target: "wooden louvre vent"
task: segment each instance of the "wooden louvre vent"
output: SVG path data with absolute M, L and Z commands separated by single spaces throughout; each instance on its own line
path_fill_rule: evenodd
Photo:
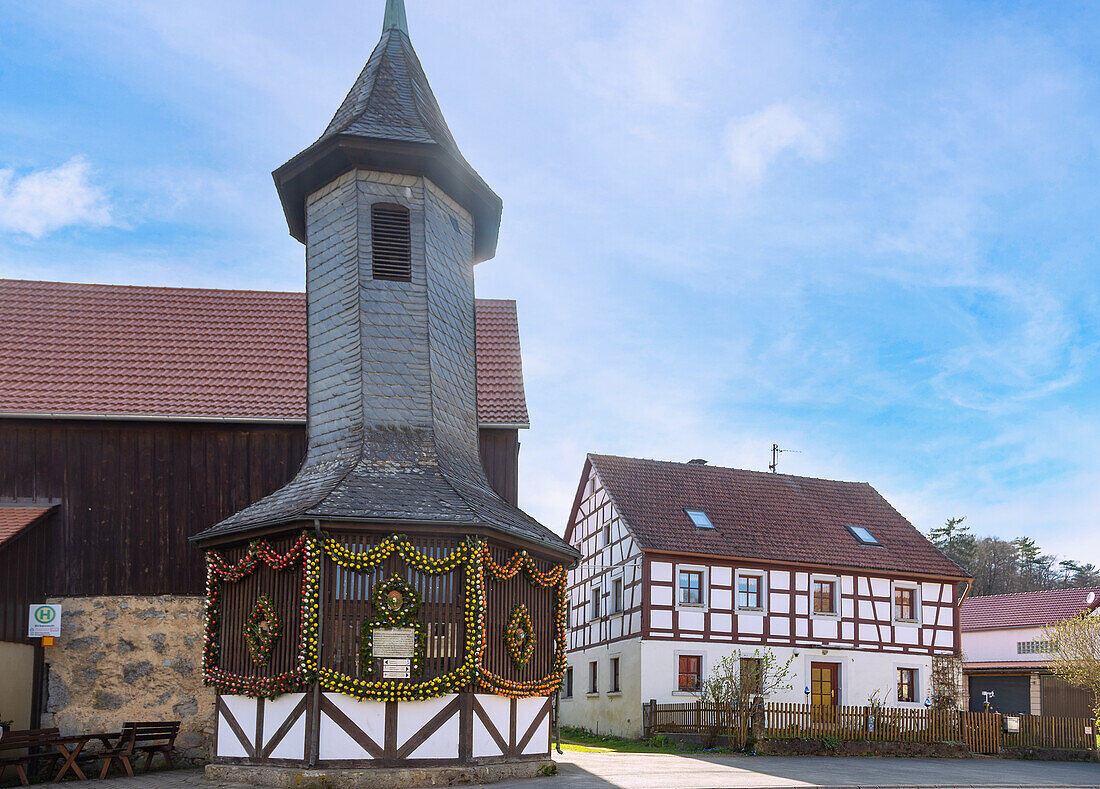
M 411 280 L 411 259 L 410 218 L 408 209 L 401 205 L 386 203 L 376 203 L 371 206 L 371 225 L 372 271 L 373 279 L 407 282 Z

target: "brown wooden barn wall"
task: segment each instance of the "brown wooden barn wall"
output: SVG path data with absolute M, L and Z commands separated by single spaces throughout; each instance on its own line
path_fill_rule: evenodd
M 479 434 L 482 463 L 490 483 L 501 498 L 514 506 L 518 506 L 518 460 L 520 446 L 517 429 L 481 429 Z
M 48 513 L 44 518 L 30 526 L 0 549 L 0 641 L 36 643 L 27 638 L 29 611 L 30 604 L 43 602 L 45 598 L 45 576 L 47 564 L 47 536 L 51 523 L 56 517 L 56 513 Z
M 66 596 L 145 594 L 203 594 L 205 578 L 201 554 L 187 538 L 286 484 L 299 467 L 306 448 L 305 425 L 264 425 L 224 423 L 0 419 L 0 500 L 29 500 L 61 503 L 42 528 L 49 545 L 44 594 Z M 516 430 L 485 430 L 482 444 L 488 448 L 484 464 L 493 487 L 515 500 L 518 441 Z

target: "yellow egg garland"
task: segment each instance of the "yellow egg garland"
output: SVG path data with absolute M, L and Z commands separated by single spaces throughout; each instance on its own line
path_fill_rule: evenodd
M 305 531 L 287 554 L 278 555 L 265 543 L 254 543 L 241 561 L 232 566 L 214 552 L 207 554 L 207 617 L 203 659 L 204 681 L 227 694 L 266 696 L 303 689 L 315 679 L 323 689 L 363 700 L 398 701 L 423 700 L 442 696 L 472 686 L 508 697 L 546 696 L 560 688 L 566 661 L 566 568 L 560 564 L 543 573 L 526 551 L 517 552 L 502 566 L 492 558 L 488 544 L 473 536 L 441 559 L 420 552 L 405 535 L 392 535 L 368 551 L 358 553 L 328 536 L 322 540 Z M 320 565 L 325 556 L 344 569 L 356 572 L 372 572 L 394 554 L 415 570 L 428 575 L 444 575 L 462 567 L 465 574 L 464 595 L 465 657 L 461 666 L 444 675 L 424 681 L 359 679 L 319 664 Z M 274 569 L 286 569 L 299 562 L 302 566 L 300 642 L 296 669 L 274 677 L 242 677 L 218 669 L 219 582 L 237 582 L 249 576 L 261 559 Z M 497 582 L 511 579 L 522 570 L 532 585 L 554 589 L 555 632 L 553 669 L 546 677 L 522 682 L 501 678 L 483 665 L 486 648 L 486 573 Z

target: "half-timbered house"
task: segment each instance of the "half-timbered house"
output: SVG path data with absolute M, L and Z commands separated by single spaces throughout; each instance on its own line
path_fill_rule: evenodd
M 920 706 L 929 695 L 933 656 L 959 654 L 959 610 L 969 576 L 934 547 L 870 485 L 710 466 L 701 460 L 679 463 L 590 454 L 584 466 L 564 537 L 585 557 L 570 576 L 570 653 L 561 702 L 562 722 L 631 736 L 640 734 L 642 704 L 654 699 L 661 703 L 692 700 L 717 659 L 740 652 L 746 671 L 766 648 L 783 664 L 790 658 L 790 689 L 772 694 L 770 701 L 860 706 L 873 697 L 893 706 Z

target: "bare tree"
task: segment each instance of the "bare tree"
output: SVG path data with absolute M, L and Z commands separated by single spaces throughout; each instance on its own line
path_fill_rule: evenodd
M 740 649 L 717 660 L 710 673 L 702 682 L 699 689 L 700 699 L 704 704 L 712 705 L 725 712 L 726 729 L 727 737 L 731 737 L 734 715 L 748 715 L 755 699 L 762 698 L 778 691 L 789 690 L 793 687 L 789 681 L 793 654 L 783 663 L 770 648 L 755 648 L 751 655 L 744 655 Z M 713 728 L 708 739 L 711 747 L 717 738 L 718 730 Z
M 1051 667 L 1053 673 L 1071 684 L 1085 689 L 1091 693 L 1094 717 L 1100 720 L 1100 612 L 1094 611 L 1056 623 L 1046 630 L 1045 638 L 1052 642 Z

